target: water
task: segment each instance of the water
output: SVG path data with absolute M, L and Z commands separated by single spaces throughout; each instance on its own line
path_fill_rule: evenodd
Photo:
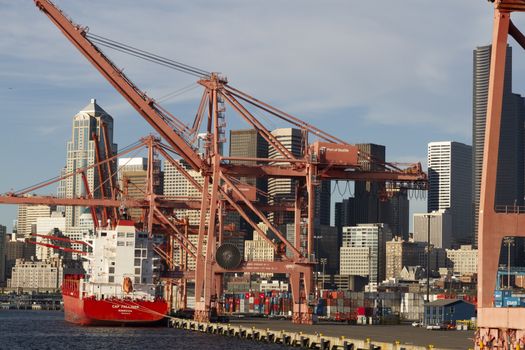
M 58 350 L 62 349 L 75 350 L 123 350 L 174 349 L 180 350 L 189 349 L 211 350 L 226 349 L 237 349 L 252 350 L 267 349 L 282 350 L 287 348 L 276 344 L 268 344 L 217 335 L 213 335 L 162 327 L 158 328 L 103 327 L 82 327 L 70 324 L 64 321 L 62 312 L 54 311 L 36 311 L 0 310 L 0 350 Z

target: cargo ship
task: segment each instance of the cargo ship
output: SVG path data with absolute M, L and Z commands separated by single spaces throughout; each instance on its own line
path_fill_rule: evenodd
M 166 316 L 168 309 L 168 304 L 162 296 L 162 287 L 155 283 L 154 273 L 159 260 L 154 251 L 153 241 L 143 232 L 137 232 L 132 221 L 121 219 L 113 230 L 98 229 L 86 241 L 91 250 L 85 257 L 87 261 L 85 265 L 86 274 L 68 274 L 64 276 L 62 286 L 65 320 L 69 322 L 81 325 L 112 326 L 123 326 L 127 325 L 138 326 L 151 325 L 161 323 Z

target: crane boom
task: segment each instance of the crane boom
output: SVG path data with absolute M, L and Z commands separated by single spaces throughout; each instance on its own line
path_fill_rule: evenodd
M 183 137 L 179 135 L 180 131 L 172 129 L 166 118 L 154 105 L 154 101 L 150 98 L 127 78 L 125 74 L 86 37 L 87 32 L 87 28 L 79 26 L 66 17 L 64 13 L 59 9 L 49 0 L 34 0 L 37 7 L 48 16 L 51 20 L 62 32 L 66 37 L 93 65 L 108 81 L 135 109 L 176 151 L 192 168 L 198 171 L 207 167 L 206 165 L 191 145 L 189 145 Z
M 216 73 L 205 73 L 197 83 L 206 88 L 191 133 L 196 133 L 202 119 L 206 119 L 206 131 L 203 137 L 205 143 L 202 157 L 194 148 L 191 141 L 187 141 L 188 129 L 172 121 L 173 117 L 133 84 L 99 49 L 94 43 L 104 46 L 109 40 L 99 42 L 96 35 L 86 33 L 87 29 L 73 23 L 49 0 L 34 0 L 37 5 L 78 49 L 115 88 L 191 167 L 203 176 L 203 184 L 189 180 L 201 194 L 195 276 L 196 319 L 200 321 L 209 320 L 213 303 L 222 292 L 220 287 L 224 270 L 219 269 L 218 248 L 223 242 L 224 222 L 224 210 L 235 209 L 262 238 L 268 239 L 267 233 L 257 225 L 257 221 L 263 222 L 269 232 L 280 240 L 279 246 L 274 245 L 275 260 L 240 265 L 231 271 L 249 272 L 253 271 L 289 274 L 294 306 L 292 321 L 298 323 L 310 323 L 314 320 L 302 295 L 313 295 L 313 266 L 317 263 L 314 248 L 314 214 L 316 191 L 322 180 L 359 180 L 389 182 L 390 189 L 401 188 L 426 189 L 427 179 L 419 164 L 413 164 L 406 170 L 385 162 L 380 164 L 383 171 L 371 171 L 362 166 L 363 160 L 373 163 L 378 161 L 359 150 L 358 146 L 348 144 L 298 119 L 246 94 L 227 86 L 227 80 Z M 280 158 L 224 157 L 222 153 L 226 125 L 224 112 L 227 104 L 240 116 L 274 149 Z M 253 191 L 244 191 L 234 177 L 291 178 L 295 180 L 293 204 L 278 200 L 267 205 L 258 201 Z M 300 128 L 297 136 L 300 141 L 298 155 L 285 147 L 279 136 L 272 133 L 251 112 L 252 106 Z M 280 214 L 276 205 L 293 212 L 294 222 L 293 243 L 277 226 L 278 220 L 270 222 L 263 211 L 266 205 L 271 212 Z M 161 226 L 169 228 L 171 223 L 156 207 L 162 207 L 162 203 L 153 195 L 154 201 L 150 202 L 148 227 L 150 233 L 156 215 Z M 171 238 L 180 238 L 184 250 L 186 230 L 184 234 L 177 234 Z M 310 143 L 309 134 L 313 134 L 321 140 Z M 168 161 L 175 162 L 172 158 L 161 151 Z M 192 178 L 186 171 L 181 171 L 184 176 Z M 292 252 L 292 257 L 287 257 L 286 251 Z

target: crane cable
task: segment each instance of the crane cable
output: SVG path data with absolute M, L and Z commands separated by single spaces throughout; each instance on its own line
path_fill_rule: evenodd
M 181 96 L 182 95 L 199 87 L 199 85 L 195 83 L 192 83 L 184 87 L 171 92 L 164 95 L 156 99 L 156 103 L 159 103 L 164 102 L 175 97 Z
M 102 46 L 113 49 L 117 51 L 131 55 L 135 57 L 173 69 L 201 78 L 210 77 L 211 73 L 202 69 L 192 66 L 158 55 L 124 44 L 120 42 L 97 35 L 88 32 L 86 35 L 88 39 Z
M 88 164 L 88 166 L 81 168 L 77 168 L 72 171 L 74 172 L 67 173 L 63 175 L 61 175 L 55 176 L 46 180 L 41 181 L 36 184 L 29 186 L 26 187 L 16 191 L 12 191 L 13 194 L 17 194 L 23 192 L 36 186 L 37 186 L 50 182 L 50 183 L 57 182 L 58 182 L 60 178 L 63 178 L 71 176 L 78 172 L 79 170 L 86 169 L 90 166 Z M 136 146 L 142 142 L 139 140 L 121 149 L 119 153 L 125 152 L 127 150 Z

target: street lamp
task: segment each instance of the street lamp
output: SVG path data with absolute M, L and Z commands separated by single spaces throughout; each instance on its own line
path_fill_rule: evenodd
M 322 275 L 323 273 L 322 282 L 322 289 L 324 289 L 325 281 L 325 267 L 327 263 L 327 258 L 321 258 L 320 261 L 322 265 Z
M 510 286 L 511 273 L 510 260 L 511 246 L 515 245 L 514 244 L 514 237 L 504 237 L 503 242 L 504 245 L 507 246 L 507 274 L 508 272 L 507 279 L 507 287 L 508 289 L 512 288 Z
M 429 282 L 430 276 L 430 249 L 431 251 L 430 244 L 430 234 L 431 224 L 430 226 L 431 218 L 432 216 L 429 214 L 425 214 L 427 215 L 423 215 L 427 218 L 427 264 L 426 273 L 427 281 L 426 296 L 427 304 L 430 300 L 429 301 L 430 287 L 430 280 Z

